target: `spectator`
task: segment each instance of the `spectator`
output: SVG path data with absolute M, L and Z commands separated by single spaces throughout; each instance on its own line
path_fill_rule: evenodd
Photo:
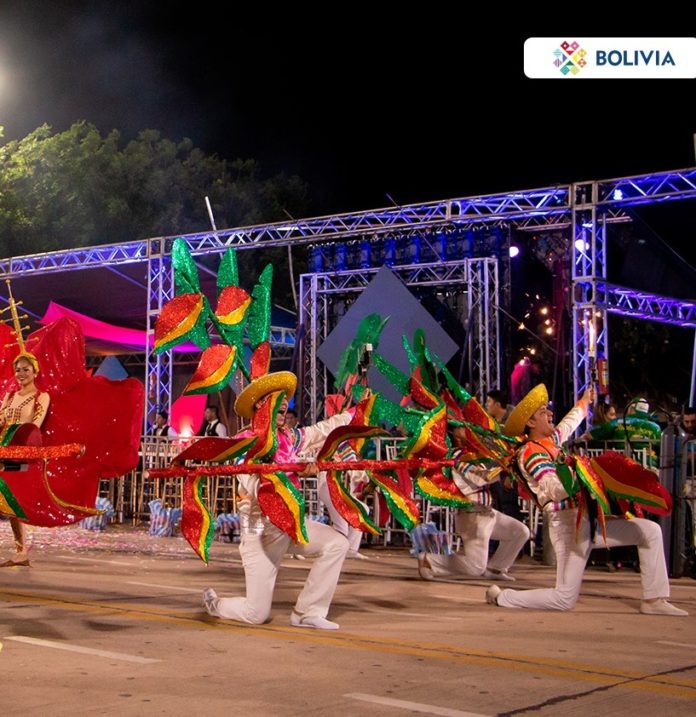
M 172 438 L 176 438 L 178 435 L 177 431 L 168 423 L 168 413 L 166 410 L 162 410 L 157 412 L 154 425 L 150 431 L 150 435 L 154 436 Z
M 217 405 L 208 405 L 205 410 L 203 422 L 196 435 L 199 436 L 209 436 L 227 437 L 227 430 L 223 423 L 219 420 L 218 409 Z
M 497 423 L 502 425 L 507 418 L 513 407 L 507 403 L 507 396 L 502 390 L 489 390 L 486 395 L 485 408 L 489 415 L 493 417 Z
M 696 407 L 686 407 L 682 413 L 681 426 L 685 434 L 686 440 L 696 440 Z

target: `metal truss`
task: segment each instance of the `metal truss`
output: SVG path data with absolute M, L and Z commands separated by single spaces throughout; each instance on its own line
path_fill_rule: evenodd
M 696 167 L 636 176 L 489 195 L 453 199 L 352 213 L 184 235 L 192 254 L 222 253 L 229 247 L 243 250 L 266 246 L 341 244 L 364 239 L 388 242 L 390 238 L 419 233 L 434 257 L 438 257 L 439 233 L 478 228 L 512 227 L 524 231 L 552 230 L 573 225 L 573 296 L 592 297 L 573 304 L 573 366 L 575 391 L 581 391 L 589 379 L 590 324 L 597 348 L 608 360 L 607 311 L 689 326 L 691 311 L 687 302 L 639 293 L 625 294 L 617 286 L 600 296 L 599 284 L 606 281 L 606 230 L 609 223 L 630 221 L 624 207 L 696 197 Z M 120 244 L 81 248 L 0 260 L 0 278 L 10 278 L 48 272 L 61 272 L 147 261 L 148 291 L 147 322 L 151 333 L 162 303 L 172 296 L 170 257 L 174 236 Z M 323 269 L 336 268 L 322 246 L 323 266 L 314 282 L 303 277 L 303 300 L 320 332 L 326 330 L 314 308 L 317 302 L 342 292 L 358 291 L 361 287 L 345 275 L 324 273 Z M 171 403 L 171 358 L 147 354 L 148 414 Z M 411 267 L 394 266 L 394 272 L 411 271 L 407 284 L 436 286 L 447 279 L 439 272 L 456 271 L 454 258 L 441 256 L 439 262 L 413 261 Z M 489 360 L 483 359 L 473 367 L 490 384 L 495 384 Z M 477 295 L 487 295 L 488 287 L 472 275 L 464 277 L 464 286 L 473 281 Z M 347 271 L 346 275 L 369 277 L 370 267 Z M 319 340 L 323 334 L 305 332 L 305 344 Z M 495 255 L 484 246 L 473 246 L 472 253 Z M 595 288 L 589 293 L 584 286 L 589 283 Z M 499 341 L 497 327 L 491 339 Z M 319 380 L 314 373 L 307 380 Z M 484 306 L 480 310 L 484 314 L 490 309 Z M 308 390 L 303 388 L 303 401 Z
M 598 358 L 609 359 L 608 313 L 612 313 L 690 328 L 696 328 L 695 302 L 657 295 L 607 283 L 607 224 L 625 220 L 622 207 L 651 203 L 696 198 L 696 168 L 685 169 L 616 179 L 573 184 L 572 224 L 573 228 L 572 263 L 573 327 L 572 337 L 574 394 L 579 395 L 590 383 L 594 360 Z
M 622 206 L 626 206 L 683 199 L 696 197 L 696 168 L 686 169 L 600 181 L 596 182 L 596 203 L 601 206 L 609 205 L 615 208 Z M 584 186 L 590 183 L 575 186 L 579 187 Z
M 576 299 L 578 306 L 595 306 L 610 313 L 651 321 L 696 329 L 696 301 L 687 301 L 670 298 L 600 281 L 577 284 L 579 295 Z
M 35 273 L 51 273 L 119 265 L 147 261 L 148 255 L 148 241 L 134 242 L 83 248 L 31 255 L 0 260 L 0 274 L 10 278 L 29 275 Z
M 483 392 L 491 386 L 501 385 L 498 309 L 499 295 L 497 258 L 487 257 L 429 264 L 393 266 L 392 270 L 410 287 L 449 288 L 468 297 L 462 323 L 469 327 L 467 344 L 464 348 L 469 364 L 474 393 L 483 398 Z M 367 286 L 378 271 L 379 267 L 341 272 L 305 274 L 300 277 L 300 354 L 301 366 L 299 388 L 300 412 L 305 422 L 312 423 L 322 417 L 325 398 L 329 392 L 328 373 L 317 357 L 317 350 L 333 328 L 330 308 L 332 303 L 360 292 Z
M 156 320 L 164 304 L 172 298 L 174 290 L 173 273 L 171 265 L 171 254 L 166 251 L 164 241 L 149 241 L 148 270 L 147 338 L 145 363 L 146 413 L 144 417 L 144 435 L 149 425 L 153 424 L 158 410 L 165 410 L 171 414 L 173 371 L 173 360 L 171 351 L 156 354 L 153 349 L 154 343 L 154 331 Z

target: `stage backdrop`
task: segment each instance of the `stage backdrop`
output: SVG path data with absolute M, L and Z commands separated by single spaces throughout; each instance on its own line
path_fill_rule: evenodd
M 379 340 L 378 353 L 408 374 L 409 366 L 402 342 L 402 336 L 406 335 L 411 343 L 415 329 L 420 328 L 425 332 L 427 343 L 431 350 L 446 362 L 458 351 L 459 347 L 413 295 L 403 283 L 388 267 L 384 265 L 318 349 L 317 354 L 331 373 L 335 375 L 342 352 L 354 337 L 360 321 L 369 314 L 376 313 L 390 318 Z M 373 366 L 368 373 L 369 385 L 394 401 L 398 401 L 401 397 Z

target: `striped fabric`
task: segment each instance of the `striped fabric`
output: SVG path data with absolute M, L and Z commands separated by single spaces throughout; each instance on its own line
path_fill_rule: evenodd
M 149 502 L 150 514 L 150 521 L 149 534 L 162 537 L 170 537 L 176 534 L 178 524 L 181 518 L 182 510 L 179 508 L 164 508 L 161 499 L 156 499 Z
M 456 462 L 452 473 L 453 480 L 462 494 L 475 505 L 484 508 L 491 507 L 493 502 L 490 486 L 490 482 L 487 480 L 489 469 L 493 467 L 492 464 L 474 463 L 467 461 L 459 461 L 458 456 L 464 451 L 459 451 L 455 458 Z
M 215 520 L 215 534 L 218 540 L 225 542 L 234 542 L 236 537 L 240 536 L 240 517 L 238 513 L 220 513 Z
M 579 506 L 577 500 L 567 495 L 563 489 L 556 468 L 556 461 L 562 452 L 562 445 L 579 425 L 587 413 L 587 409 L 583 402 L 578 402 L 558 425 L 551 436 L 537 441 L 529 440 L 521 449 L 518 458 L 519 465 L 528 481 L 529 487 L 536 495 L 539 502 L 545 510 L 558 511 Z
M 107 498 L 103 497 L 98 497 L 95 503 L 95 506 L 98 510 L 105 511 L 101 514 L 92 516 L 85 518 L 79 522 L 80 527 L 85 529 L 101 531 L 106 529 L 109 520 L 114 514 L 113 506 Z
M 426 553 L 442 555 L 448 555 L 452 554 L 452 536 L 440 531 L 434 523 L 429 522 L 427 523 L 422 523 L 413 528 L 409 533 L 412 543 L 410 554 L 416 556 L 421 553 Z

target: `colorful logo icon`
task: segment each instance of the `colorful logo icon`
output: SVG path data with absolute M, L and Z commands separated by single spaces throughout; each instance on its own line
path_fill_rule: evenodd
M 585 59 L 587 52 L 575 41 L 571 42 L 565 41 L 553 52 L 554 58 L 553 63 L 564 76 L 574 76 L 578 74 L 582 68 L 586 66 L 587 62 Z

